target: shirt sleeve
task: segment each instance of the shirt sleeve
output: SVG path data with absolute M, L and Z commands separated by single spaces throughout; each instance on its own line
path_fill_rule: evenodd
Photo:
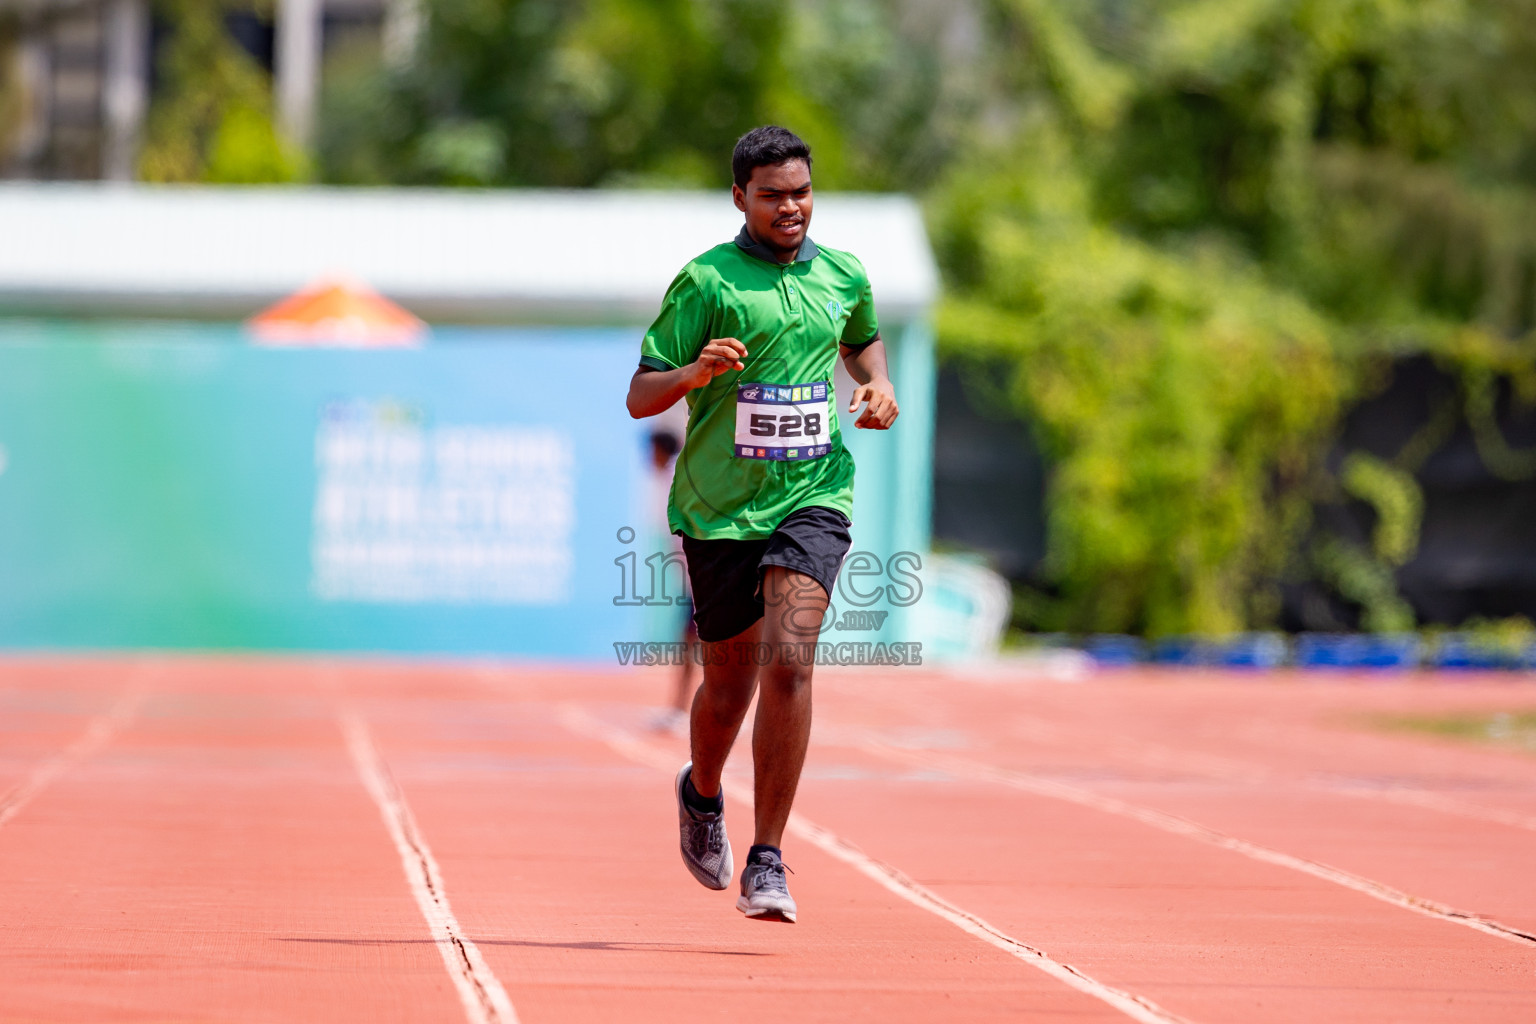
M 677 368 L 693 361 L 706 340 L 708 317 L 703 295 L 691 276 L 684 270 L 674 279 L 665 296 L 659 314 L 644 336 L 640 364 L 651 369 L 663 371 Z
M 844 327 L 841 339 L 842 344 L 851 348 L 859 348 L 873 341 L 879 333 L 879 326 L 872 295 L 872 290 L 867 275 L 859 266 L 862 282 L 859 297 Z

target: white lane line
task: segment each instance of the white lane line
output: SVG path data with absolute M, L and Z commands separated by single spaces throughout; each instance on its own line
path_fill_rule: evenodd
M 1325 790 L 1353 797 L 1396 803 L 1530 831 L 1536 831 L 1536 817 L 1528 816 L 1464 802 L 1429 791 L 1403 788 L 1385 788 L 1323 785 Z
M 1265 764 L 1160 744 L 1123 734 L 1113 736 L 1097 731 L 1090 737 L 1087 730 L 1069 731 L 1053 721 L 1021 715 L 1011 722 L 1032 736 L 1054 743 L 1080 746 L 1085 740 L 1112 742 L 1119 753 L 1142 765 L 1198 773 L 1213 781 L 1226 784 L 1264 785 L 1269 784 L 1295 785 L 1357 799 L 1394 803 L 1536 832 L 1536 817 L 1465 802 L 1433 791 L 1403 786 L 1378 786 L 1358 784 L 1336 774 L 1300 774 L 1281 771 Z
M 1111 734 L 1099 730 L 1073 729 L 1051 719 L 1015 714 L 1008 719 L 1013 732 L 1031 739 L 1080 749 L 1084 742 L 1111 742 L 1119 755 L 1140 765 L 1198 774 L 1207 779 L 1222 784 L 1264 785 L 1271 784 L 1291 785 L 1351 798 L 1393 803 L 1530 831 L 1536 831 L 1536 817 L 1466 802 L 1429 790 L 1396 785 L 1382 786 L 1361 784 L 1336 773 L 1302 774 L 1282 771 L 1266 764 L 1156 743 L 1123 733 Z M 842 737 L 835 727 L 821 726 L 816 738 L 840 746 Z M 888 706 L 910 712 L 911 702 L 882 701 Z
M 69 768 L 97 752 L 134 717 L 144 695 L 136 690 L 131 690 L 119 698 L 109 710 L 92 718 L 84 731 L 66 747 L 40 764 L 24 779 L 0 798 L 0 827 L 14 817 L 57 777 Z
M 1193 821 L 1165 812 L 1140 806 L 1057 781 L 949 755 L 917 752 L 895 748 L 875 739 L 865 739 L 857 748 L 884 758 L 977 781 L 989 782 L 1130 819 L 1167 832 L 1229 850 L 1265 863 L 1293 870 L 1327 881 L 1412 912 L 1450 922 L 1529 947 L 1536 944 L 1536 935 L 1435 901 L 1413 895 L 1359 875 L 1231 836 Z
M 894 867 L 871 856 L 834 832 L 795 813 L 790 816 L 788 831 L 858 871 L 895 895 L 1041 971 L 1063 983 L 1109 1005 L 1142 1024 L 1192 1024 L 1187 1018 L 1181 1017 L 1140 996 L 1106 985 L 1072 966 L 1051 958 L 1047 953 L 1010 936 L 978 916 L 947 901 Z M 560 706 L 561 722 L 573 732 L 602 742 L 621 755 L 669 775 L 678 768 L 676 756 L 601 721 L 574 704 Z M 750 805 L 752 795 L 749 789 L 727 781 L 723 787 L 734 800 Z
M 450 907 L 439 869 L 407 804 L 361 717 L 347 710 L 339 716 L 349 752 L 362 783 L 378 807 L 386 827 L 400 855 L 403 868 L 413 894 L 460 996 L 469 1024 L 517 1024 L 517 1016 L 505 990 L 483 958 L 476 945 L 465 935 Z

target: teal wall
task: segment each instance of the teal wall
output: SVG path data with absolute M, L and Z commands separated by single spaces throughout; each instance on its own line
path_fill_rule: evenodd
M 443 328 L 421 349 L 404 351 L 276 350 L 248 346 L 237 325 L 113 323 L 67 324 L 0 320 L 0 646 L 15 648 L 155 647 L 483 653 L 612 661 L 614 642 L 645 638 L 645 610 L 616 605 L 625 525 L 645 530 L 645 425 L 627 417 L 622 400 L 637 354 L 637 332 L 625 329 Z M 932 419 L 932 347 L 922 327 L 906 327 L 891 348 L 904 415 L 892 433 L 847 432 L 858 464 L 855 545 L 885 559 L 896 550 L 926 551 Z M 835 639 L 900 639 L 895 618 L 876 635 Z
M 927 325 L 920 322 L 886 327 L 888 358 L 901 412 L 895 425 L 887 432 L 854 429 L 843 404 L 843 436 L 857 465 L 854 510 L 854 549 L 868 552 L 887 567 L 893 555 L 907 552 L 926 559 L 930 541 L 934 407 L 936 376 L 933 340 Z M 912 606 L 887 600 L 868 607 L 892 612 L 878 639 L 916 639 L 910 613 Z M 904 586 L 893 592 L 904 603 L 906 590 Z M 861 589 L 868 593 L 875 581 Z

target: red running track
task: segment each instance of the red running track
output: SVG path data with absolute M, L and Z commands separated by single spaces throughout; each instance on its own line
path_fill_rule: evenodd
M 678 861 L 670 778 L 686 754 L 683 740 L 646 731 L 651 708 L 670 685 L 664 675 L 546 668 L 238 658 L 8 659 L 0 663 L 0 1021 L 154 1021 L 667 1022 L 690 1019 L 807 1021 L 1492 1022 L 1536 1020 L 1536 758 L 1371 728 L 1373 716 L 1536 708 L 1536 681 L 1511 677 L 1376 678 L 1111 673 L 1068 684 L 1026 671 L 820 673 L 815 734 L 786 854 L 802 919 L 795 927 L 745 921 L 732 895 L 700 889 Z M 739 848 L 750 840 L 746 744 L 731 765 L 728 816 Z

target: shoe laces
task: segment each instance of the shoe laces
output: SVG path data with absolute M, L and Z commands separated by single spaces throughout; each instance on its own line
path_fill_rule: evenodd
M 779 858 L 755 860 L 750 867 L 758 869 L 754 872 L 751 885 L 755 890 L 770 889 L 787 893 L 787 882 L 785 872 L 793 874 L 793 870 Z
M 723 849 L 724 841 L 723 817 L 718 817 L 712 821 L 702 820 L 695 818 L 693 827 L 689 829 L 689 838 L 690 850 L 696 857 L 708 853 L 717 853 Z

